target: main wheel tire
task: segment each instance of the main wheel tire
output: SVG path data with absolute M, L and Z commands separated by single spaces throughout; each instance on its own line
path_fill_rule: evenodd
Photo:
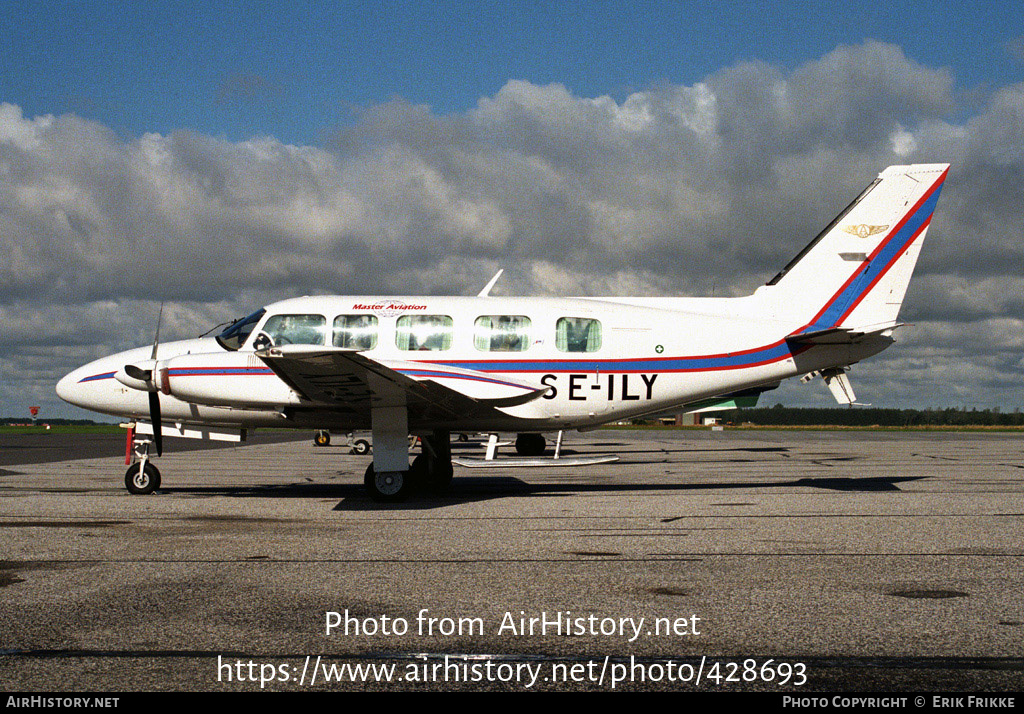
M 410 492 L 412 479 L 409 478 L 409 472 L 389 472 L 377 473 L 371 462 L 364 475 L 364 484 L 374 500 L 381 502 L 398 502 L 406 500 Z
M 515 443 L 515 447 L 518 454 L 522 456 L 540 456 L 544 454 L 546 449 L 546 440 L 542 434 L 523 433 L 518 435 Z
M 317 446 L 328 446 L 330 443 L 330 433 L 325 430 L 320 430 L 315 433 L 314 438 L 314 444 Z
M 352 444 L 351 449 L 351 453 L 358 455 L 367 455 L 370 451 L 370 443 L 364 439 L 357 439 Z
M 156 490 L 160 487 L 161 480 L 159 471 L 152 463 L 147 461 L 143 467 L 142 462 L 138 462 L 130 466 L 126 472 L 125 477 L 125 486 L 130 493 L 137 495 L 144 495 L 149 494 Z
M 450 486 L 453 478 L 453 467 L 451 463 L 440 462 L 436 459 L 431 459 L 426 453 L 422 453 L 413 460 L 409 473 L 415 484 L 423 487 L 432 493 L 439 494 L 446 492 Z

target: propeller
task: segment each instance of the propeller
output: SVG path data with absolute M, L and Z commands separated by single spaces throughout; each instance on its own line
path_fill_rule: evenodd
M 154 441 L 158 455 L 162 455 L 162 427 L 159 394 L 162 385 L 157 381 L 162 377 L 157 360 L 160 327 L 162 321 L 163 303 L 161 303 L 151 355 L 149 360 L 145 360 L 135 364 L 127 364 L 114 375 L 115 379 L 128 387 L 148 392 L 148 402 L 150 419 L 153 426 Z
M 162 456 L 162 433 L 159 395 L 158 391 L 148 391 L 150 418 L 153 426 L 154 440 L 158 456 Z M 165 303 L 161 302 L 158 317 L 154 341 L 150 359 L 154 362 L 154 369 L 149 371 L 149 377 L 152 379 L 156 365 L 160 329 L 164 304 Z

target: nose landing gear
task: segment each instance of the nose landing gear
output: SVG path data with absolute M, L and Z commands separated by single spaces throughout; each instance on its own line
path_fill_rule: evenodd
M 134 463 L 129 467 L 125 475 L 125 486 L 130 493 L 137 495 L 145 495 L 151 493 L 160 487 L 161 479 L 159 471 L 152 463 L 147 461 Z
M 161 482 L 160 472 L 150 459 L 149 453 L 150 447 L 154 442 L 152 437 L 147 435 L 137 435 L 134 426 L 128 429 L 126 451 L 126 462 L 129 466 L 125 475 L 125 487 L 131 493 L 137 495 L 147 495 L 160 488 Z

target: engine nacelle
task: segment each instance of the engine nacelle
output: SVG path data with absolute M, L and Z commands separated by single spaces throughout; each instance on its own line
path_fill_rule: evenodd
M 301 404 L 299 396 L 282 381 L 269 367 L 252 352 L 218 352 L 214 353 L 187 354 L 172 358 L 161 363 L 165 375 L 162 380 L 168 389 L 160 389 L 182 401 L 213 406 L 268 409 Z

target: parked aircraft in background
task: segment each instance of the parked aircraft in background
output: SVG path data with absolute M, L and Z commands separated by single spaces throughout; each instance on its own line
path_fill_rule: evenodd
M 93 361 L 62 378 L 56 387 L 60 398 L 87 409 L 135 420 L 134 457 L 124 480 L 132 493 L 147 493 L 159 487 L 160 475 L 152 463 L 151 447 L 161 454 L 162 435 L 239 440 L 247 429 L 263 427 L 372 431 L 373 457 L 364 477 L 367 488 L 377 500 L 401 500 L 416 484 L 443 491 L 452 479 L 450 432 L 517 432 L 522 453 L 544 451 L 544 432 L 595 427 L 609 422 L 752 394 L 775 387 L 785 378 L 821 375 L 841 404 L 855 402 L 846 369 L 892 345 L 899 310 L 948 169 L 948 164 L 889 167 L 777 275 L 749 296 L 734 298 L 557 298 L 489 296 L 489 286 L 476 297 L 301 297 L 270 304 L 233 323 L 218 336 L 142 347 Z M 421 436 L 424 451 L 409 465 L 409 434 Z

